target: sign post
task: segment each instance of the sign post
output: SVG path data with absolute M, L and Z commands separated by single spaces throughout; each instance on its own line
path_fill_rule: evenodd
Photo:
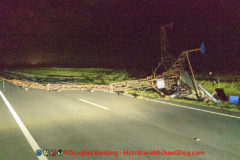
M 203 56 L 205 52 L 205 46 L 203 42 L 200 47 L 200 48 L 189 50 L 182 52 L 186 55 L 190 70 L 194 81 L 194 85 L 196 90 L 197 97 L 200 97 L 200 94 L 199 89 L 197 85 L 196 81 L 192 67 L 189 56 L 189 53 L 194 52 L 200 51 L 200 52 Z

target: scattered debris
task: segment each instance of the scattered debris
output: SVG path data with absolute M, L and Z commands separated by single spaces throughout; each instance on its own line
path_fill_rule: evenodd
M 200 141 L 200 138 L 196 138 L 195 136 L 194 140 L 196 141 Z
M 130 90 L 134 89 L 140 92 L 144 92 L 148 89 L 153 89 L 157 91 L 161 96 L 170 95 L 171 98 L 187 98 L 199 100 L 207 100 L 209 99 L 215 103 L 220 102 L 217 100 L 200 85 L 195 79 L 189 56 L 190 53 L 200 52 L 201 54 L 205 54 L 205 47 L 203 43 L 201 44 L 200 48 L 182 51 L 179 57 L 175 61 L 172 55 L 168 53 L 167 48 L 168 48 L 166 31 L 168 27 L 172 28 L 174 24 L 170 23 L 161 27 L 161 51 L 160 55 L 161 59 L 154 71 L 153 74 L 143 79 L 133 80 L 121 82 L 112 83 L 109 85 L 88 85 L 66 84 L 41 84 L 36 82 L 32 82 L 27 80 L 22 80 L 22 75 L 14 72 L 10 73 L 6 70 L 5 76 L 10 77 L 12 76 L 13 79 L 6 78 L 6 80 L 19 86 L 23 86 L 26 91 L 30 88 L 35 88 L 44 89 L 50 91 L 55 91 L 59 92 L 62 90 L 87 90 L 91 92 L 95 90 L 106 90 L 118 92 L 123 92 L 127 93 L 129 89 Z M 186 58 L 191 72 L 191 77 L 184 69 L 184 63 Z M 220 94 L 220 90 L 216 91 L 219 97 L 223 99 L 226 98 L 225 94 Z M 159 71 L 161 65 L 166 71 L 160 74 Z M 212 72 L 209 74 L 212 75 Z
M 233 104 L 237 104 L 238 106 L 239 102 L 239 97 L 237 96 L 230 96 L 229 99 L 229 103 Z
M 28 81 L 26 80 L 8 79 L 2 78 L 2 79 L 18 86 L 22 86 L 27 92 L 30 88 L 41 89 L 51 91 L 55 91 L 60 92 L 62 90 L 84 90 L 93 92 L 91 91 L 95 90 L 110 90 L 111 88 L 107 85 L 86 85 L 68 84 L 43 84 L 35 82 Z
M 224 90 L 223 88 L 217 88 L 215 89 L 218 99 L 219 99 L 223 101 L 227 101 L 228 99 L 229 98 L 225 95 Z

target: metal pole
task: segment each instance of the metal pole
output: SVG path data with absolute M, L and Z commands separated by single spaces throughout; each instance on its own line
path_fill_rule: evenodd
M 5 81 L 3 79 L 3 89 L 5 93 Z
M 189 53 L 190 52 L 200 51 L 200 48 L 196 49 L 189 50 L 185 51 Z
M 199 93 L 199 89 L 198 89 L 195 77 L 193 71 L 189 57 L 188 53 L 189 55 L 189 52 L 185 52 L 188 62 L 191 72 L 193 78 L 196 91 L 198 99 L 200 95 Z

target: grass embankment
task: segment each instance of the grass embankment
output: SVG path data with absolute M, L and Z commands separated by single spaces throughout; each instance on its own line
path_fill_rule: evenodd
M 136 79 L 136 77 L 130 76 L 132 75 L 123 70 L 116 70 L 97 68 L 40 68 L 36 69 L 31 69 L 15 70 L 15 72 L 32 75 L 39 80 L 43 82 L 56 82 L 54 83 L 62 82 L 66 82 L 78 84 L 104 84 L 106 85 L 114 82 L 118 82 L 127 80 Z M 196 75 L 199 82 L 208 92 L 212 94 L 215 90 L 215 88 L 223 88 L 225 93 L 227 96 L 234 95 L 240 97 L 240 76 L 232 75 L 218 75 L 214 77 L 215 83 L 208 78 L 208 77 L 203 74 Z M 173 100 L 181 102 L 194 104 L 204 106 L 223 109 L 236 112 L 240 112 L 240 109 L 238 105 L 229 104 L 228 102 L 223 102 L 219 104 L 215 104 L 211 101 L 207 102 L 201 102 L 192 100 L 182 99 L 171 99 Z M 127 92 L 136 96 L 144 96 L 156 98 L 162 98 L 159 94 L 153 90 L 148 90 L 144 92 L 139 92 L 136 90 L 131 90 Z
M 107 85 L 113 82 L 125 81 L 126 80 L 133 79 L 133 77 L 130 77 L 126 71 L 122 70 L 115 70 L 99 68 L 40 68 L 36 69 L 28 69 L 14 70 L 14 72 L 21 73 L 26 74 L 24 75 L 30 74 L 28 75 L 34 76 L 34 78 L 42 82 L 51 82 L 58 83 L 65 82 L 79 84 L 100 84 Z

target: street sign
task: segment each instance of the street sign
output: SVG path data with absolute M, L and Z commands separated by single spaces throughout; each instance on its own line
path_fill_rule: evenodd
M 165 88 L 165 83 L 163 78 L 159 79 L 157 79 L 157 83 L 156 84 L 158 89 L 162 89 Z
M 205 46 L 203 42 L 202 43 L 200 47 L 200 51 L 203 56 L 205 52 Z

